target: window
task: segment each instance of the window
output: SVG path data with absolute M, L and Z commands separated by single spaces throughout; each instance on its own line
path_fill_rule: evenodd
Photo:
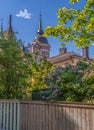
M 46 56 L 49 57 L 49 52 L 46 52 Z

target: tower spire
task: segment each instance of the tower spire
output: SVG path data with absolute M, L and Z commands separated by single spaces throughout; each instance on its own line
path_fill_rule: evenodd
M 1 32 L 3 32 L 3 17 L 1 20 Z
M 1 19 L 1 23 L 0 34 L 0 39 L 2 39 L 3 35 L 3 18 Z
M 44 33 L 42 27 L 42 16 L 40 11 L 39 25 L 37 33 L 41 35 Z
M 39 30 L 42 30 L 42 17 L 40 12 L 40 14 L 39 25 Z
M 12 32 L 12 15 L 9 15 L 9 22 L 8 29 L 6 29 L 10 32 Z

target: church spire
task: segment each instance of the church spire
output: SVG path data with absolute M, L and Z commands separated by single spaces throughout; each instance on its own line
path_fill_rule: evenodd
M 42 17 L 40 12 L 40 16 L 39 25 L 39 30 L 42 30 Z
M 40 12 L 39 24 L 39 27 L 37 33 L 41 35 L 44 33 L 42 27 L 42 17 Z
M 1 24 L 0 33 L 0 40 L 3 36 L 3 17 L 1 20 Z
M 1 20 L 1 32 L 3 32 L 3 17 Z
M 9 15 L 9 22 L 8 29 L 6 29 L 10 32 L 12 32 L 12 15 Z

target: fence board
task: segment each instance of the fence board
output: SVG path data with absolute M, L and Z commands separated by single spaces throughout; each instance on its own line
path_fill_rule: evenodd
M 89 125 L 91 129 L 92 130 L 94 130 L 94 109 L 90 109 L 92 110 L 89 110 L 89 112 L 91 116 L 89 116 L 90 125 Z M 91 118 L 90 119 L 90 117 L 91 117 Z
M 0 103 L 0 128 L 2 128 L 2 103 Z
M 16 103 L 14 103 L 13 108 L 13 114 L 14 118 L 13 123 L 13 130 L 16 130 Z
M 6 105 L 6 109 L 7 113 L 6 117 L 7 115 L 6 120 L 6 130 L 10 129 L 9 128 L 9 103 L 7 101 Z
M 10 130 L 12 130 L 12 103 L 10 103 L 10 113 L 9 111 L 10 116 L 9 121 L 10 119 Z
M 3 103 L 2 106 L 2 114 L 3 120 L 2 118 L 3 121 L 2 126 L 4 129 L 5 125 L 4 127 L 5 123 L 5 106 L 4 108 L 5 103 Z

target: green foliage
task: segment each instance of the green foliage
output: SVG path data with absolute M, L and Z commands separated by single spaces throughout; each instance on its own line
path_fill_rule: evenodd
M 75 45 L 79 48 L 82 47 L 86 47 L 91 45 L 94 41 L 94 0 L 87 0 L 86 5 L 83 7 L 81 11 L 80 10 L 70 9 L 65 8 L 65 7 L 58 9 L 57 13 L 58 21 L 57 25 L 54 27 L 52 27 L 48 26 L 45 30 L 45 36 L 50 36 L 59 37 L 61 42 L 62 42 L 62 45 L 67 45 L 65 44 L 72 42 L 70 41 L 74 41 Z M 70 0 L 71 3 L 77 2 L 80 0 Z
M 41 95 L 43 96 L 45 100 L 52 100 L 69 101 L 82 102 L 82 101 L 86 102 L 89 101 L 94 100 L 94 83 L 90 84 L 92 85 L 87 84 L 86 80 L 83 80 L 83 77 L 89 66 L 89 65 L 83 62 L 78 62 L 76 66 L 74 66 L 74 67 L 70 65 L 65 68 L 59 67 L 55 69 L 56 70 L 52 72 L 50 76 L 46 77 L 45 80 L 46 84 L 50 87 L 50 90 L 45 92 Z M 45 95 L 46 92 L 46 95 L 50 95 L 47 97 Z
M 10 34 L 8 39 L 6 41 L 4 38 L 0 39 L 0 98 L 26 98 L 27 92 L 27 90 L 29 86 L 29 78 L 31 74 L 31 67 L 30 69 L 29 64 L 27 64 L 28 60 L 32 61 L 31 60 L 31 59 L 29 55 L 24 53 L 21 49 L 19 45 L 19 44 L 15 38 L 12 34 Z
M 79 0 L 70 0 L 70 3 L 73 4 L 76 2 L 79 2 Z
M 94 60 L 93 58 L 92 64 L 89 65 L 88 69 L 85 73 L 84 79 L 88 85 L 92 86 L 93 83 L 94 85 Z
M 32 67 L 32 85 L 31 83 L 32 88 L 31 86 L 32 90 L 38 90 L 49 87 L 45 84 L 44 79 L 44 77 L 49 76 L 49 75 L 53 70 L 53 65 L 46 59 L 41 59 L 39 63 L 33 62 Z
M 48 76 L 52 69 L 52 64 L 45 59 L 41 59 L 41 60 L 38 64 L 30 54 L 23 52 L 23 50 L 21 48 L 20 44 L 16 39 L 14 35 L 14 34 L 9 33 L 6 41 L 4 38 L 0 39 L 0 98 L 7 98 L 11 99 L 15 98 L 16 99 L 20 99 L 25 98 L 23 99 L 30 98 L 31 98 L 31 94 L 32 90 L 40 89 L 42 88 L 46 88 L 47 86 L 44 82 L 44 77 L 47 76 Z M 39 55 L 36 55 L 36 59 L 38 56 Z
M 93 64 L 88 65 L 84 63 L 77 64 L 75 67 L 69 66 L 66 68 L 56 68 L 54 72 L 50 75 L 52 76 L 46 78 L 46 83 L 50 86 L 51 90 L 50 93 L 51 93 L 46 99 L 54 100 L 73 101 L 89 101 L 94 100 L 94 62 L 91 63 Z M 58 22 L 56 26 L 54 27 L 48 26 L 45 30 L 45 36 L 54 36 L 55 38 L 59 37 L 61 42 L 61 45 L 64 46 L 72 41 L 73 41 L 78 48 L 83 47 L 83 48 L 86 47 L 90 46 L 94 41 L 94 0 L 86 0 L 86 3 L 82 9 L 83 10 L 76 10 L 72 8 L 70 9 L 64 8 L 66 7 L 59 8 L 57 12 Z M 78 2 L 81 0 L 70 0 L 70 3 L 73 4 L 76 2 Z

